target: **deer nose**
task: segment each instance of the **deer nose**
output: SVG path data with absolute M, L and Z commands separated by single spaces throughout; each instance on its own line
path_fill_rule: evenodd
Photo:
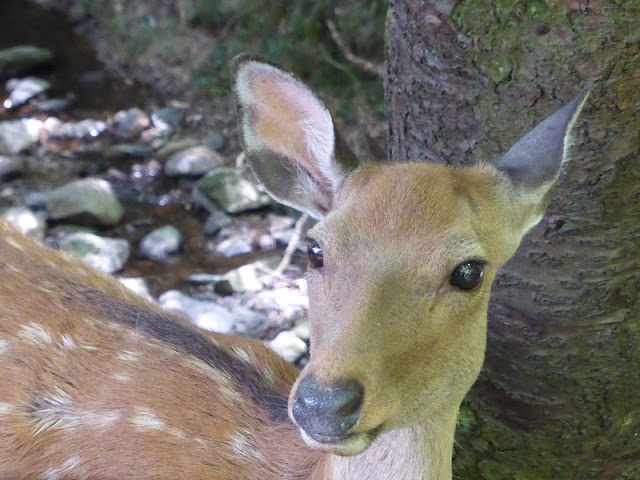
M 319 441 L 328 438 L 343 437 L 356 423 L 359 419 L 364 395 L 364 389 L 360 383 L 354 380 L 346 381 L 326 387 L 319 385 L 311 375 L 307 375 L 300 381 L 292 403 L 291 411 L 297 425 L 301 428 L 310 436 Z

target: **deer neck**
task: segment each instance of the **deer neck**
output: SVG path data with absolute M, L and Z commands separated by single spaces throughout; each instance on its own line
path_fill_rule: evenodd
M 364 453 L 352 457 L 328 456 L 324 478 L 335 480 L 374 480 L 381 479 L 432 480 L 450 480 L 452 476 L 451 463 L 457 412 L 440 419 L 436 421 L 426 421 L 407 428 L 394 430 L 380 436 Z

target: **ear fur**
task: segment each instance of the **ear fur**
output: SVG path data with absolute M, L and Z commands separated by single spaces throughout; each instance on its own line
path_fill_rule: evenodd
M 233 61 L 233 87 L 236 98 L 240 120 L 241 139 L 245 153 L 256 175 L 276 200 L 308 213 L 317 219 L 321 218 L 333 208 L 335 195 L 349 171 L 355 167 L 354 162 L 339 163 L 335 156 L 336 138 L 335 128 L 330 113 L 310 89 L 291 74 L 264 60 L 247 55 L 239 55 Z

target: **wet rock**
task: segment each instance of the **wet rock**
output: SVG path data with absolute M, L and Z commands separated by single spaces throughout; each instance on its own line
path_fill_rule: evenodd
M 234 325 L 234 318 L 230 311 L 223 307 L 213 302 L 193 298 L 182 293 L 176 290 L 169 290 L 161 295 L 158 300 L 159 304 L 166 309 L 183 314 L 187 319 L 199 327 L 210 331 L 224 333 L 232 333 Z
M 49 117 L 44 122 L 44 128 L 50 136 L 58 138 L 85 139 L 89 139 L 97 137 L 107 130 L 108 126 L 104 121 L 89 119 L 82 120 L 78 122 L 70 122 L 66 123 L 54 117 Z
M 161 134 L 170 135 L 180 128 L 185 118 L 185 109 L 178 107 L 164 107 L 156 110 L 151 113 L 151 121 Z
M 175 153 L 184 150 L 200 145 L 196 140 L 187 138 L 188 139 L 182 139 L 170 141 L 160 148 L 156 153 L 157 157 L 160 159 L 165 160 Z
M 205 235 L 210 236 L 216 235 L 221 229 L 231 224 L 232 222 L 231 218 L 227 215 L 220 209 L 213 209 L 209 214 L 205 222 L 203 229 Z
M 28 119 L 6 121 L 0 122 L 0 154 L 9 155 L 16 154 L 29 149 L 35 145 L 39 138 L 44 124 L 40 120 L 27 118 Z
M 46 193 L 45 194 L 45 203 L 49 218 L 56 220 L 63 219 L 101 226 L 113 226 L 120 222 L 124 213 L 122 205 L 116 196 L 109 182 L 98 178 L 87 178 L 72 182 Z
M 131 140 L 137 138 L 142 132 L 144 130 L 150 126 L 150 120 L 146 113 L 140 109 L 136 107 L 116 112 L 113 118 L 113 134 L 117 137 Z
M 3 105 L 7 109 L 14 109 L 26 103 L 36 96 L 44 92 L 50 88 L 50 83 L 42 79 L 34 77 L 27 77 L 27 78 L 16 80 L 11 80 L 7 82 L 6 89 L 10 92 L 9 97 L 5 100 Z
M 24 172 L 25 164 L 24 159 L 19 157 L 9 156 L 0 155 L 0 181 L 10 179 L 20 175 Z
M 261 274 L 259 271 L 259 267 L 258 263 L 245 265 L 230 271 L 223 275 L 223 280 L 228 281 L 234 292 L 257 291 L 263 289 L 263 283 L 261 280 Z
M 249 179 L 251 174 L 248 169 L 220 168 L 211 172 L 197 182 L 194 188 L 193 195 L 195 202 L 208 210 L 212 210 L 219 206 L 223 208 L 227 213 L 239 213 L 264 207 L 270 204 L 270 199 L 262 187 L 254 180 Z
M 75 232 L 68 235 L 58 242 L 61 250 L 66 252 L 97 269 L 107 273 L 114 273 L 122 269 L 128 260 L 130 250 L 129 243 L 123 239 L 115 239 L 103 237 L 87 232 Z
M 140 277 L 122 277 L 118 279 L 122 284 L 139 295 L 149 300 L 152 300 L 152 296 L 148 285 L 145 279 Z
M 269 324 L 267 316 L 262 313 L 254 311 L 248 308 L 242 306 L 238 306 L 230 310 L 234 318 L 234 329 L 235 333 L 253 336 L 258 338 L 263 336 L 268 328 Z
M 135 158 L 142 159 L 151 157 L 152 153 L 152 149 L 148 146 L 143 144 L 130 144 L 118 144 L 107 146 L 102 152 L 106 157 L 114 159 L 125 158 Z
M 53 55 L 50 49 L 27 45 L 21 45 L 0 50 L 0 77 L 7 77 L 16 75 L 33 69 L 40 66 L 50 63 L 53 59 Z
M 164 171 L 167 176 L 177 176 L 181 175 L 188 176 L 199 176 L 203 175 L 211 170 L 222 166 L 224 162 L 220 155 L 206 147 L 202 146 L 196 146 L 187 149 L 179 151 L 170 155 L 165 164 Z
M 11 207 L 2 213 L 2 217 L 6 220 L 18 230 L 25 235 L 38 240 L 43 240 L 46 227 L 45 219 L 41 216 L 36 214 L 30 208 L 17 206 L 18 207 Z
M 221 151 L 225 146 L 225 137 L 221 132 L 217 131 L 213 131 L 203 140 L 203 144 L 207 147 L 215 151 Z
M 276 336 L 269 344 L 272 349 L 288 362 L 293 363 L 306 353 L 307 347 L 305 342 L 301 339 L 292 331 L 283 331 Z
M 216 254 L 223 257 L 228 258 L 239 255 L 251 253 L 253 249 L 253 242 L 252 238 L 244 237 L 231 237 L 221 242 L 216 246 L 215 251 Z
M 187 276 L 186 280 L 191 284 L 196 285 L 211 285 L 216 283 L 222 280 L 222 275 L 211 274 L 207 273 L 194 273 L 196 274 L 191 274 Z
M 69 93 L 63 97 L 38 100 L 34 102 L 35 109 L 40 112 L 49 113 L 54 113 L 64 111 L 68 109 L 75 102 L 76 98 L 75 94 Z
M 140 249 L 143 255 L 152 260 L 161 260 L 165 259 L 179 251 L 182 247 L 183 241 L 180 231 L 172 225 L 167 225 L 154 230 L 141 239 L 140 244 Z

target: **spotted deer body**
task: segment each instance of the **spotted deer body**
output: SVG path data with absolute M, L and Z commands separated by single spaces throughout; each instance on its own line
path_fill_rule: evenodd
M 256 340 L 205 333 L 123 288 L 117 281 L 18 234 L 6 225 L 0 226 L 0 478 L 115 478 L 272 479 L 450 479 L 453 437 L 459 405 L 478 374 L 484 356 L 488 291 L 497 271 L 515 251 L 524 233 L 542 217 L 549 191 L 564 162 L 568 133 L 587 96 L 585 91 L 527 135 L 497 163 L 459 169 L 424 163 L 357 164 L 351 156 L 339 157 L 330 114 L 308 88 L 290 74 L 263 61 L 243 56 L 234 65 L 234 87 L 238 101 L 244 150 L 257 176 L 276 199 L 309 213 L 320 221 L 309 231 L 311 359 L 300 373 Z

